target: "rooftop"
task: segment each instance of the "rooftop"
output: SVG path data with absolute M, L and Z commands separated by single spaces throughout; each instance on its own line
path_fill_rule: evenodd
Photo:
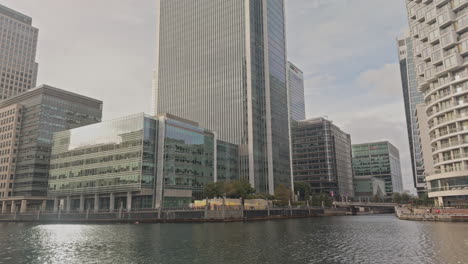
M 4 15 L 8 17 L 19 21 L 23 23 L 25 23 L 29 25 L 32 25 L 32 18 L 23 14 L 19 12 L 9 8 L 1 4 L 0 5 L 0 14 Z

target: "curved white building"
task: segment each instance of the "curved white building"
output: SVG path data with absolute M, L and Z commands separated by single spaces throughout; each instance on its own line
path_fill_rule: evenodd
M 414 52 L 419 89 L 424 95 L 429 125 L 430 142 L 434 164 L 434 170 L 426 179 L 429 197 L 435 199 L 437 205 L 452 206 L 468 204 L 468 0 L 407 0 L 407 7 L 411 34 L 414 44 Z

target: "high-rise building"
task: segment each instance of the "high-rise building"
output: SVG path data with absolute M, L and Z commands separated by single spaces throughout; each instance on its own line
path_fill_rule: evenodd
M 418 91 L 418 86 L 414 59 L 412 38 L 407 34 L 397 40 L 398 46 L 401 78 L 404 98 L 404 102 L 408 135 L 410 152 L 412 164 L 412 169 L 414 181 L 414 185 L 418 192 L 418 194 L 422 194 L 426 192 L 425 175 L 425 169 L 423 159 L 422 148 L 420 139 L 419 126 L 416 120 L 416 106 L 424 102 L 422 93 Z
M 291 132 L 292 136 L 293 164 L 294 181 L 301 182 L 305 182 L 309 184 L 314 193 L 333 193 L 338 196 L 346 197 L 350 197 L 354 196 L 351 146 L 351 139 L 350 135 L 344 132 L 330 121 L 323 118 L 315 118 L 296 122 L 293 122 Z
M 0 82 L 0 101 L 15 95 L 26 91 L 36 86 L 38 64 L 35 62 L 38 37 L 38 29 L 32 26 L 32 18 L 6 7 L 0 4 Z
M 366 180 L 370 183 L 374 177 L 385 181 L 385 188 L 384 193 L 390 196 L 394 193 L 402 193 L 403 189 L 402 174 L 401 170 L 399 150 L 389 142 L 385 141 L 383 142 L 379 142 L 356 144 L 352 146 L 353 167 L 354 171 L 355 182 Z M 366 192 L 358 188 L 355 192 L 360 193 Z
M 465 63 L 468 59 L 468 39 L 466 33 L 468 26 L 468 0 L 442 0 L 426 1 L 406 0 L 414 54 L 419 91 L 423 93 L 428 119 L 434 168 L 433 174 L 426 177 L 428 185 L 428 196 L 436 201 L 438 205 L 468 205 L 468 103 L 468 67 Z
M 143 114 L 130 116 L 56 133 L 53 142 L 48 195 L 55 198 L 55 211 L 61 206 L 65 211 L 82 211 L 87 209 L 112 211 L 119 208 L 139 209 L 187 207 L 196 199 L 202 199 L 204 186 L 217 180 L 232 180 L 238 178 L 238 154 L 235 146 L 217 140 L 216 133 L 200 128 L 197 123 L 167 114 L 154 117 Z
M 289 186 L 292 182 L 290 167 L 288 97 L 286 64 L 284 0 L 262 0 L 256 1 L 234 0 L 227 1 L 211 0 L 190 1 L 182 0 L 157 0 L 157 39 L 156 52 L 157 56 L 154 85 L 155 102 L 154 107 L 156 113 L 170 113 L 199 123 L 201 127 L 217 132 L 219 139 L 240 146 L 239 151 L 242 177 L 249 180 L 259 193 L 274 193 L 274 189 L 281 184 Z
M 94 99 L 44 85 L 38 87 L 0 102 L 0 201 L 4 202 L 2 208 L 15 208 L 11 202 L 20 202 L 24 200 L 28 203 L 41 202 L 47 195 L 47 186 L 49 170 L 49 164 L 53 133 L 56 132 L 100 122 L 102 114 L 102 102 Z
M 290 62 L 289 61 L 287 65 L 288 73 L 288 83 L 289 97 L 290 115 L 290 119 L 297 121 L 304 120 L 306 119 L 305 112 L 304 84 L 304 80 L 303 73 L 300 69 Z
M 418 128 L 420 134 L 419 138 L 421 147 L 423 160 L 425 171 L 425 175 L 430 175 L 434 174 L 434 166 L 432 154 L 431 143 L 431 139 L 429 135 L 429 130 L 428 119 L 426 111 L 426 104 L 418 104 L 416 107 L 416 113 Z

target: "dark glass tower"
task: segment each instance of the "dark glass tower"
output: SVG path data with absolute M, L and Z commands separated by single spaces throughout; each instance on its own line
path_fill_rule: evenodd
M 413 54 L 413 44 L 412 40 L 408 35 L 399 39 L 398 40 L 398 44 L 400 65 L 400 69 L 404 99 L 405 110 L 408 135 L 410 151 L 412 163 L 412 169 L 414 180 L 414 185 L 418 192 L 419 193 L 423 193 L 425 189 L 425 171 L 421 145 L 419 127 L 416 116 L 416 106 L 419 104 L 424 103 L 424 99 L 422 93 L 418 91 L 418 84 L 416 76 L 416 71 Z
M 285 26 L 284 21 L 284 0 L 260 0 L 256 1 L 236 0 L 225 1 L 211 0 L 188 1 L 184 0 L 158 0 L 157 31 L 157 58 L 154 83 L 154 113 L 171 113 L 181 117 L 199 122 L 201 126 L 218 133 L 219 139 L 240 146 L 239 151 L 241 163 L 240 173 L 242 178 L 248 179 L 258 192 L 272 194 L 276 186 L 280 184 L 290 185 L 292 180 L 290 166 L 288 97 L 286 78 Z

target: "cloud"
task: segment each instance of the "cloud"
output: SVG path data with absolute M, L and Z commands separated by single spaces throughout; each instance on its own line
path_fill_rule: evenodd
M 371 69 L 360 74 L 358 78 L 358 85 L 362 85 L 367 87 L 375 93 L 381 93 L 385 95 L 395 96 L 396 95 L 400 96 L 402 92 L 401 93 L 401 88 L 400 73 L 399 64 L 395 63 L 393 64 L 386 64 L 381 67 L 377 69 Z

